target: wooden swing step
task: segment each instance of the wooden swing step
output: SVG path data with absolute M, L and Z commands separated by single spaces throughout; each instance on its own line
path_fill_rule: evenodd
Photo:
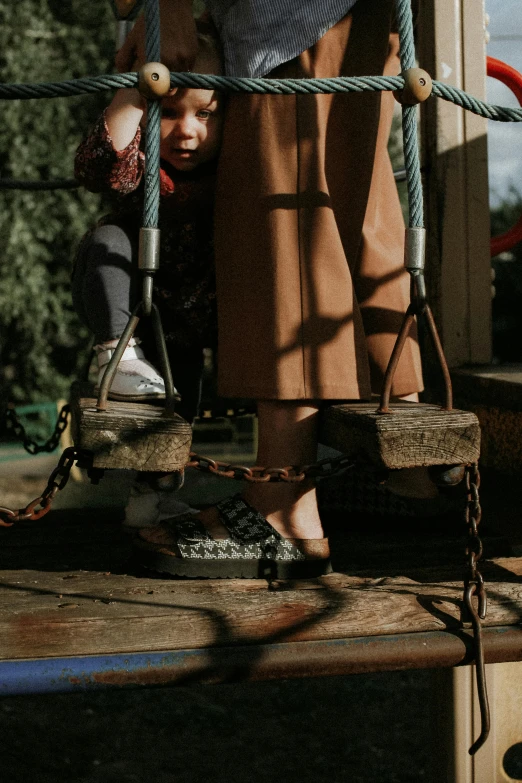
M 120 469 L 157 472 L 169 472 L 181 470 L 189 460 L 192 437 L 192 429 L 189 423 L 176 413 L 173 417 L 163 417 L 163 404 L 158 404 L 109 401 L 107 411 L 96 410 L 97 399 L 92 384 L 78 382 L 71 386 L 72 436 L 76 447 L 91 452 L 93 456 L 93 468 Z
M 397 469 L 419 466 L 444 465 L 459 465 L 477 462 L 480 452 L 480 428 L 478 418 L 474 413 L 458 410 L 446 411 L 435 405 L 403 402 L 390 405 L 391 414 L 377 414 L 378 402 L 358 402 L 331 406 L 323 412 L 320 442 L 355 458 L 361 458 L 382 469 Z

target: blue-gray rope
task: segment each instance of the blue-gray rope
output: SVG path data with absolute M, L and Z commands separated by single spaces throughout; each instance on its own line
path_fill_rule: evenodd
M 143 226 L 149 228 L 157 228 L 159 218 L 160 186 L 160 140 L 161 102 L 156 100 L 147 100 L 147 117 L 145 143 L 144 201 L 143 212 Z M 146 58 L 148 62 L 160 62 L 160 29 L 159 0 L 146 0 L 145 7 L 145 40 Z
M 324 79 L 274 79 L 229 77 L 173 72 L 171 76 L 171 87 L 188 87 L 219 90 L 236 93 L 290 95 L 295 94 L 313 94 L 358 93 L 376 91 L 395 91 L 404 88 L 403 77 L 368 76 L 364 77 L 339 77 Z M 138 86 L 138 76 L 136 72 L 121 74 L 109 74 L 57 82 L 0 84 L 0 99 L 15 100 L 70 97 L 117 89 Z M 487 119 L 504 122 L 522 122 L 522 108 L 505 107 L 486 103 L 457 88 L 434 80 L 432 95 L 452 103 Z
M 404 156 L 407 175 L 407 184 L 410 227 L 424 227 L 424 211 L 418 140 L 417 107 L 402 105 L 402 121 Z M 413 31 L 413 20 L 410 0 L 396 0 L 397 23 L 399 35 L 401 68 L 403 72 L 415 66 L 415 51 Z

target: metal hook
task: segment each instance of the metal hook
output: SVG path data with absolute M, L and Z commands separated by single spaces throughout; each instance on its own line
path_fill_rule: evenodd
M 475 666 L 477 690 L 481 719 L 481 730 L 479 736 L 469 749 L 469 754 L 473 755 L 485 744 L 490 732 L 490 712 L 487 692 L 481 618 L 483 610 L 485 617 L 486 603 L 483 585 L 476 581 L 470 581 L 465 590 L 464 599 L 466 608 L 470 614 L 473 631 L 473 636 L 475 659 Z M 473 603 L 473 597 L 478 591 L 479 607 L 478 613 Z

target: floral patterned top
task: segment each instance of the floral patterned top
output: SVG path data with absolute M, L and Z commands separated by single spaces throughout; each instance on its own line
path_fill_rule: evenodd
M 215 282 L 213 260 L 213 208 L 216 161 L 203 164 L 191 172 L 179 172 L 167 162 L 162 160 L 160 174 L 160 199 L 159 226 L 161 230 L 160 251 L 160 266 L 154 277 L 154 299 L 159 308 L 167 342 L 181 348 L 214 345 L 216 325 L 215 308 Z M 133 140 L 124 150 L 118 151 L 114 149 L 103 113 L 86 139 L 80 145 L 75 156 L 75 176 L 89 191 L 107 193 L 112 197 L 113 207 L 111 213 L 100 220 L 98 225 L 118 224 L 127 232 L 137 248 L 143 205 L 144 154 L 140 147 L 142 134 L 139 127 Z

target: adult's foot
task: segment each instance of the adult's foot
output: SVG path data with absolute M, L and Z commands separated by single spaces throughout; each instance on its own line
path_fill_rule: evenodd
M 259 439 L 257 464 L 272 467 L 309 464 L 315 462 L 317 455 L 318 407 L 310 402 L 269 400 L 259 400 L 258 407 Z M 301 483 L 279 483 L 251 484 L 245 487 L 243 494 L 245 500 L 258 510 L 284 538 L 319 539 L 324 536 L 318 510 L 314 480 L 306 480 Z

